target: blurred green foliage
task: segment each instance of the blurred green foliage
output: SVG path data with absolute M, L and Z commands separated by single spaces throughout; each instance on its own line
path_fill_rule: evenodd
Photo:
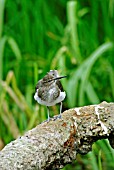
M 64 103 L 64 110 L 72 107 L 98 103 L 104 100 L 112 103 L 114 99 L 114 50 L 113 46 L 114 36 L 114 0 L 98 0 L 94 1 L 88 0 L 73 1 L 63 0 L 50 0 L 46 1 L 40 0 L 0 0 L 0 95 L 0 148 L 12 140 L 16 138 L 25 131 L 35 126 L 39 123 L 46 119 L 46 108 L 38 105 L 33 98 L 36 81 L 41 78 L 51 69 L 58 69 L 62 75 L 68 75 L 68 79 L 62 81 L 64 88 L 67 92 L 67 97 Z M 80 170 L 84 169 L 93 170 L 110 170 L 114 169 L 114 152 L 109 145 L 107 140 L 97 141 L 93 146 L 93 151 L 84 156 L 78 155 L 76 161 L 71 165 L 67 165 L 63 170 L 75 169 Z M 51 109 L 56 113 L 58 112 L 56 105 Z

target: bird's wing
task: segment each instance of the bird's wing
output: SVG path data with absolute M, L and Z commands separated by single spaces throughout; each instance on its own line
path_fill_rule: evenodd
M 60 81 L 58 80 L 57 79 L 56 84 L 63 93 L 63 90 L 64 92 L 63 87 Z
M 35 90 L 40 89 L 38 88 L 42 86 L 41 80 L 39 80 L 36 85 Z

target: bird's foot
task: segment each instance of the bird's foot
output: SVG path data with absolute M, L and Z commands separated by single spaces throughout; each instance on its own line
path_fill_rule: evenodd
M 48 119 L 42 122 L 42 123 L 46 123 L 47 121 L 47 123 L 51 120 L 53 119 L 49 117 Z
M 61 119 L 62 117 L 60 113 L 57 117 L 57 118 Z
M 52 118 L 48 117 L 49 118 L 41 123 L 46 123 L 47 121 L 47 123 L 52 120 L 53 121 L 58 120 L 56 119 L 61 119 L 62 117 L 60 113 L 59 115 L 57 115 Z
M 52 118 L 54 121 L 58 119 L 61 119 L 62 117 L 60 113 L 59 115 L 57 115 Z

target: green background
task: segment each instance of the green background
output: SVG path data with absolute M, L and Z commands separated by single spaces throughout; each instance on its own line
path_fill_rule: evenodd
M 38 80 L 42 78 L 49 70 L 57 69 L 60 73 L 60 75 L 68 75 L 67 79 L 61 80 L 67 95 L 63 106 L 63 110 L 69 109 L 69 108 L 99 103 L 103 101 L 112 102 L 114 101 L 114 50 L 113 46 L 114 36 L 114 0 L 82 0 L 78 1 L 58 0 L 10 0 L 0 0 L 0 149 L 9 142 L 46 119 L 47 115 L 45 106 L 41 106 L 37 104 L 33 97 L 35 92 L 35 86 Z M 78 155 L 76 160 L 70 165 L 65 166 L 64 170 L 76 169 L 79 170 L 114 170 L 114 152 L 107 140 L 102 140 L 96 142 L 93 146 L 93 151 L 84 156 Z M 51 117 L 53 113 L 58 114 L 58 106 L 53 106 L 51 109 Z

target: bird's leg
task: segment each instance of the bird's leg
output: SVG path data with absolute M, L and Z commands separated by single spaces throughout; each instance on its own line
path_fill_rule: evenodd
M 49 122 L 50 118 L 50 111 L 48 105 L 47 107 L 48 119 L 47 121 Z
M 60 113 L 58 117 L 59 118 L 61 118 L 62 110 L 62 101 L 60 104 Z

